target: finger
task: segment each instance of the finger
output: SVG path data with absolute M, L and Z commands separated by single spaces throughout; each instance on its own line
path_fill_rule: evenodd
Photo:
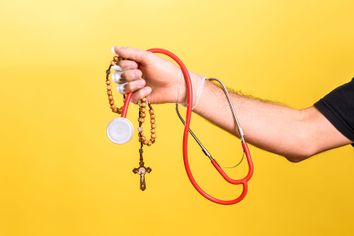
M 114 52 L 119 56 L 123 58 L 129 59 L 135 61 L 139 63 L 142 63 L 146 60 L 148 55 L 149 55 L 149 52 L 142 50 L 141 50 L 134 48 L 122 47 L 114 46 L 113 49 Z
M 128 81 L 125 79 L 124 78 L 120 78 L 118 82 L 115 81 L 118 85 L 127 83 Z
M 127 83 L 123 83 L 125 84 L 119 84 L 117 87 L 117 91 L 121 94 L 125 94 L 125 87 Z
M 146 84 L 145 80 L 141 79 L 137 80 L 135 80 L 131 82 L 126 83 L 124 87 L 124 91 L 125 93 L 134 92 L 138 90 L 143 88 Z
M 113 65 L 112 68 L 114 71 L 122 71 L 122 68 L 118 65 Z
M 115 71 L 112 76 L 112 80 L 116 83 L 118 84 L 119 83 L 123 83 L 123 80 L 121 76 L 122 72 L 120 71 Z M 124 82 L 126 82 L 125 80 Z
M 137 80 L 142 78 L 142 73 L 139 69 L 135 69 L 133 70 L 129 70 L 122 72 L 121 77 L 127 81 L 132 81 Z
M 134 61 L 128 60 L 121 60 L 119 61 L 119 65 L 123 71 L 124 70 L 136 69 L 138 68 L 138 64 Z
M 145 97 L 147 97 L 152 91 L 151 87 L 147 86 L 143 88 L 138 90 L 132 94 L 132 99 L 131 101 L 136 104 L 138 103 L 138 101 Z

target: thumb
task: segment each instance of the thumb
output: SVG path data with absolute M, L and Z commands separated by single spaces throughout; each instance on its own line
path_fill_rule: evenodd
M 112 51 L 120 57 L 138 62 L 138 63 L 142 63 L 146 60 L 148 53 L 147 51 L 141 50 L 134 48 L 125 47 L 113 46 Z

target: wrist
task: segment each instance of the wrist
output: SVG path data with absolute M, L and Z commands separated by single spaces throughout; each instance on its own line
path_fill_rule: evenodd
M 191 72 L 189 72 L 190 77 L 191 81 L 193 95 L 192 108 L 196 107 L 199 101 L 204 86 L 205 78 L 204 76 Z M 187 97 L 188 95 L 185 80 L 182 73 L 180 73 L 179 82 L 178 80 L 177 89 L 177 102 L 182 105 L 185 106 L 187 105 Z

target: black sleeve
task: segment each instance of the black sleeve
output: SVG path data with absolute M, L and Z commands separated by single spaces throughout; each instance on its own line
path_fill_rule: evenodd
M 350 140 L 353 141 L 354 139 L 354 77 L 350 82 L 343 85 L 335 89 L 318 101 L 314 105 L 336 128 L 339 131 Z

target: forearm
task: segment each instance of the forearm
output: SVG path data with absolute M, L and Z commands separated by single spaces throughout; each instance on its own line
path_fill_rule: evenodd
M 258 147 L 287 157 L 291 161 L 300 161 L 319 152 L 351 143 L 353 142 L 342 134 L 313 106 L 303 110 L 292 109 L 286 106 L 263 101 L 234 93 L 232 97 L 246 140 Z M 125 93 L 133 92 L 132 99 L 135 103 L 146 96 L 151 103 L 160 103 L 177 102 L 184 103 L 186 95 L 185 87 L 180 82 L 181 76 L 179 69 L 174 64 L 151 53 L 137 49 L 120 47 L 114 49 L 116 54 L 126 59 L 120 61 L 120 65 L 123 70 L 121 76 L 125 83 L 124 88 Z M 200 98 L 193 101 L 199 101 L 194 111 L 218 126 L 237 136 L 236 130 L 232 115 L 226 98 L 222 90 L 211 82 L 207 81 L 200 97 L 197 92 L 193 95 Z M 194 90 L 203 89 L 202 77 L 190 72 Z
M 281 105 L 263 101 L 232 93 L 231 97 L 236 109 L 239 120 L 247 141 L 258 147 L 287 157 L 292 160 L 297 157 L 311 155 L 305 151 L 310 149 L 305 136 L 309 134 L 305 129 L 306 112 L 294 109 Z M 237 135 L 236 128 L 229 105 L 223 92 L 220 88 L 207 80 L 198 105 L 194 111 L 211 122 L 232 134 Z

